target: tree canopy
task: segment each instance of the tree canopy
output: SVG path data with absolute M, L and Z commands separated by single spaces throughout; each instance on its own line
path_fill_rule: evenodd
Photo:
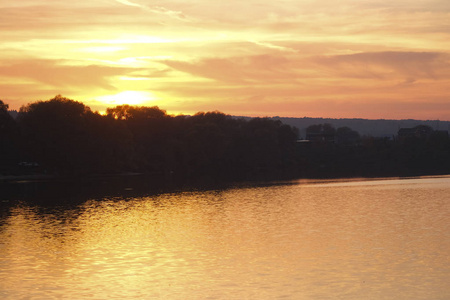
M 301 177 L 374 176 L 407 175 L 437 173 L 448 173 L 450 169 L 450 140 L 447 133 L 433 130 L 422 126 L 404 131 L 404 135 L 394 140 L 360 136 L 358 132 L 348 127 L 335 128 L 329 124 L 316 124 L 306 128 L 307 140 L 298 142 L 298 129 L 268 118 L 254 118 L 250 119 L 236 118 L 218 111 L 198 113 L 192 116 L 171 116 L 158 107 L 122 105 L 107 109 L 106 115 L 101 115 L 80 102 L 57 95 L 48 101 L 37 101 L 21 107 L 17 119 L 12 119 L 8 112 L 8 105 L 0 100 L 0 173 L 42 172 L 59 176 L 80 176 L 92 174 L 108 174 L 126 172 L 139 172 L 172 179 L 191 180 L 203 178 L 219 180 L 279 179 Z M 17 168 L 19 164 L 36 166 L 33 170 Z

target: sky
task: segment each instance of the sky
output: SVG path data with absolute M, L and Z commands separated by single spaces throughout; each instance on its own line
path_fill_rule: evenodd
M 450 120 L 450 0 L 343 0 L 339 1 L 285 0 L 273 1 L 243 0 L 83 0 L 71 1 L 49 0 L 0 0 L 0 97 L 12 110 L 38 100 L 48 100 L 59 94 L 84 103 L 92 109 L 102 112 L 107 108 L 123 104 L 157 106 L 171 114 L 191 114 L 201 111 L 217 111 L 240 116 L 262 116 L 391 119 Z

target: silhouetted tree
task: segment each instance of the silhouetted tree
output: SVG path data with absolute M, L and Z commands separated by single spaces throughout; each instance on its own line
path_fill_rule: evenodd
M 19 149 L 17 144 L 18 134 L 19 133 L 15 122 L 8 112 L 9 106 L 0 99 L 0 172 L 11 172 L 12 168 L 18 163 L 19 155 Z
M 421 126 L 404 131 L 403 137 L 395 140 L 385 138 L 361 137 L 356 131 L 346 127 L 335 128 L 329 124 L 312 125 L 307 128 L 307 142 L 297 144 L 298 130 L 275 120 L 266 118 L 238 119 L 220 112 L 200 112 L 192 116 L 172 116 L 155 106 L 151 107 L 123 105 L 108 109 L 104 117 L 81 103 L 59 95 L 47 101 L 38 101 L 22 107 L 16 122 L 8 113 L 8 106 L 0 100 L 0 171 L 8 172 L 14 168 L 4 168 L 5 163 L 16 164 L 19 158 L 28 161 L 36 161 L 47 170 L 62 175 L 78 175 L 98 173 L 114 173 L 126 171 L 138 171 L 168 178 L 175 178 L 187 180 L 203 179 L 214 180 L 281 179 L 300 175 L 310 177 L 415 175 L 450 172 L 450 141 L 448 133 Z
M 57 171 L 63 173 L 73 173 L 77 172 L 79 168 L 86 167 L 85 158 L 89 156 L 88 149 L 91 145 L 92 141 L 89 137 L 89 129 L 86 122 L 87 116 L 93 114 L 90 109 L 83 104 L 63 97 L 59 95 L 48 101 L 40 101 L 20 107 L 18 119 L 24 138 L 25 145 L 29 158 L 42 164 L 51 171 Z
M 155 106 L 151 107 L 139 106 L 122 105 L 114 108 L 107 109 L 107 115 L 121 122 L 123 122 L 133 136 L 133 145 L 135 153 L 134 159 L 137 170 L 142 171 L 162 174 L 170 171 L 168 165 L 171 164 L 167 161 L 168 157 L 167 153 L 171 151 L 169 146 L 173 133 L 172 122 L 172 118 L 164 111 Z
M 82 103 L 58 95 L 47 101 L 40 101 L 21 107 L 18 120 L 23 136 L 23 145 L 28 159 L 38 162 L 49 171 L 67 175 L 72 175 L 119 169 L 121 164 L 128 164 L 127 151 L 131 151 L 129 145 L 130 136 L 125 129 L 118 126 L 112 121 L 93 112 Z
M 167 116 L 166 112 L 160 109 L 156 106 L 151 107 L 139 106 L 121 105 L 114 108 L 107 108 L 107 115 L 114 117 L 115 119 L 124 120 L 130 120 L 157 119 L 162 118 Z
M 330 124 L 328 123 L 324 123 L 326 124 L 320 124 L 310 125 L 306 130 L 307 134 L 310 133 L 314 133 L 331 134 L 335 134 L 336 132 L 335 128 Z
M 346 127 L 341 127 L 336 130 L 336 134 L 337 142 L 340 144 L 347 145 L 354 145 L 360 141 L 360 136 L 358 132 L 351 129 L 352 128 Z

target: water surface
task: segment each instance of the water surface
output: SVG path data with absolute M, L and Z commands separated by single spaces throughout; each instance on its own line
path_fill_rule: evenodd
M 3 200 L 0 227 L 0 298 L 7 299 L 284 299 L 450 299 L 450 176 L 404 179 L 301 181 L 270 185 L 158 194 L 143 196 L 97 196 L 70 204 L 60 194 L 61 205 L 34 205 L 27 201 Z

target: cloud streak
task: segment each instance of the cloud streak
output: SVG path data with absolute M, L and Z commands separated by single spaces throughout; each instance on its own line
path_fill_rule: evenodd
M 116 0 L 117 2 L 128 6 L 141 7 L 142 7 L 142 6 L 133 2 L 126 0 Z
M 450 79 L 450 55 L 446 53 L 434 52 L 396 52 L 391 51 L 387 52 L 377 52 L 361 53 L 349 55 L 344 55 L 321 57 L 314 59 L 316 63 L 329 69 L 335 70 L 336 75 L 348 77 L 365 78 L 373 78 L 386 79 L 398 76 L 431 79 L 437 80 L 442 79 Z
M 199 76 L 223 82 L 249 83 L 277 83 L 282 82 L 286 83 L 315 78 L 348 78 L 382 80 L 403 78 L 428 79 L 437 80 L 450 79 L 450 54 L 436 52 L 368 52 L 346 55 L 321 56 L 281 55 L 262 55 L 226 58 L 209 58 L 193 62 L 175 61 L 163 61 L 166 65 L 179 71 L 185 72 L 195 76 Z
M 100 87 L 107 90 L 115 89 L 108 80 L 109 77 L 120 75 L 134 71 L 136 69 L 115 67 L 92 65 L 85 66 L 67 65 L 67 62 L 58 60 L 44 60 L 28 59 L 30 60 L 15 61 L 0 65 L 0 76 L 6 76 L 13 78 L 26 79 L 57 87 L 65 87 L 69 86 L 86 88 L 93 87 Z

